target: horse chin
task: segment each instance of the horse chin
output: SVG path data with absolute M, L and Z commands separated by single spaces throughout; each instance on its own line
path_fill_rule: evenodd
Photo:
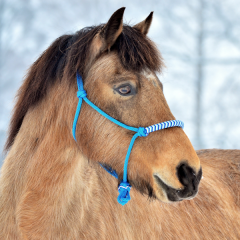
M 133 179 L 129 179 L 129 182 L 131 186 L 143 195 L 148 197 L 150 199 L 157 199 L 157 197 L 153 188 L 151 181 L 148 179 L 142 178 L 139 176 L 137 176 L 137 177 Z

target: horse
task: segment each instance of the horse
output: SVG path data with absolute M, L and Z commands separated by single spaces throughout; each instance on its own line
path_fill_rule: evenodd
M 52 44 L 36 61 L 31 67 L 20 89 L 11 122 L 6 147 L 7 155 L 1 170 L 0 187 L 0 239 L 8 240 L 33 239 L 71 240 L 86 239 L 240 239 L 240 150 L 201 150 L 196 152 L 182 128 L 177 126 L 152 132 L 147 136 L 145 128 L 154 124 L 175 121 L 163 93 L 163 86 L 157 76 L 164 66 L 164 61 L 156 46 L 147 36 L 152 21 L 153 13 L 141 22 L 133 26 L 123 24 L 123 16 L 125 8 L 119 8 L 110 18 L 106 24 L 84 28 L 74 34 L 64 35 L 55 40 Z M 123 181 L 125 172 L 127 176 L 128 190 L 132 187 L 130 201 L 123 206 L 117 202 L 118 188 Z M 124 166 L 124 159 L 134 132 L 118 124 L 144 130 L 141 136 L 138 130 L 136 140 L 130 152 L 126 173 Z M 81 78 L 84 89 L 77 97 L 78 85 L 76 74 Z M 81 110 L 74 125 L 76 111 L 79 101 Z M 87 99 L 94 104 L 95 108 L 88 104 Z

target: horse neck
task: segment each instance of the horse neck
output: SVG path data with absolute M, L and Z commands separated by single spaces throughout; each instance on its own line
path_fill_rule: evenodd
M 72 122 L 75 112 L 77 104 L 76 93 L 76 89 L 70 90 L 74 92 L 66 91 L 68 86 L 54 86 L 47 94 L 45 98 L 36 106 L 29 110 L 23 121 L 21 128 L 5 161 L 2 171 L 2 175 L 0 181 L 0 210 L 4 213 L 0 217 L 0 224 L 6 222 L 10 232 L 14 232 L 10 229 L 16 229 L 14 217 L 15 215 L 20 226 L 26 224 L 32 224 L 34 218 L 42 219 L 49 218 L 43 228 L 61 226 L 66 218 L 78 229 L 83 221 L 88 221 L 92 222 L 101 217 L 103 212 L 108 212 L 105 217 L 111 215 L 111 209 L 107 207 L 110 204 L 116 208 L 122 207 L 117 203 L 118 190 L 117 192 L 118 180 L 105 171 L 98 163 L 90 160 L 85 157 L 80 150 L 71 133 Z M 89 218 L 89 210 L 98 214 L 98 218 Z M 26 212 L 30 213 L 26 218 Z M 40 227 L 36 225 L 36 230 Z
M 8 175 L 9 187 L 15 183 L 17 191 L 15 196 L 17 201 L 18 196 L 29 189 L 33 189 L 37 192 L 44 192 L 48 195 L 52 195 L 52 197 L 67 196 L 71 196 L 76 187 L 80 191 L 85 191 L 80 184 L 84 185 L 90 174 L 92 179 L 95 171 L 94 167 L 90 166 L 87 159 L 83 156 L 72 136 L 71 131 L 72 122 L 77 104 L 76 93 L 74 88 L 69 88 L 64 82 L 54 86 L 48 91 L 46 96 L 35 106 L 29 110 L 25 117 L 21 127 L 12 147 L 5 161 L 2 172 L 3 174 Z

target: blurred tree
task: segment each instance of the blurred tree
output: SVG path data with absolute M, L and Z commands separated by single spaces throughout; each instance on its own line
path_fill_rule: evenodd
M 168 95 L 181 97 L 182 99 L 176 103 L 176 99 L 173 98 L 168 100 L 172 109 L 178 117 L 182 119 L 187 123 L 186 128 L 196 149 L 205 148 L 211 146 L 223 148 L 239 148 L 240 144 L 236 140 L 240 133 L 240 129 L 238 125 L 240 117 L 240 111 L 233 108 L 233 104 L 237 104 L 239 110 L 240 94 L 232 86 L 239 90 L 240 84 L 239 69 L 240 57 L 240 50 L 239 45 L 240 29 L 239 25 L 240 15 L 240 9 L 236 7 L 236 1 L 232 0 L 227 2 L 222 0 L 218 1 L 194 0 L 195 1 L 180 0 L 172 0 L 170 1 L 155 1 L 161 24 L 160 34 L 156 35 L 154 40 L 159 43 L 161 52 L 166 60 L 170 70 L 168 76 L 165 80 L 170 80 L 165 83 Z M 173 82 L 178 80 L 178 89 L 175 89 Z M 231 130 L 228 128 L 231 124 Z

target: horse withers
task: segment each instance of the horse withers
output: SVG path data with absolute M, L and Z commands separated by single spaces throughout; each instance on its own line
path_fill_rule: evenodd
M 47 49 L 31 67 L 25 80 L 18 93 L 18 98 L 11 121 L 9 135 L 6 145 L 8 152 L 1 171 L 0 188 L 0 239 L 172 239 L 240 239 L 239 220 L 240 207 L 239 198 L 240 174 L 239 169 L 240 151 L 207 150 L 196 153 L 182 128 L 174 127 L 152 132 L 148 136 L 137 138 L 131 151 L 127 167 L 127 181 L 132 186 L 130 202 L 123 206 L 117 202 L 118 188 L 123 179 L 125 157 L 134 132 L 118 125 L 106 118 L 84 101 L 75 128 L 75 140 L 72 134 L 73 123 L 78 103 L 76 73 L 81 76 L 88 99 L 102 111 L 121 123 L 135 128 L 146 127 L 163 122 L 175 121 L 163 94 L 162 84 L 157 77 L 164 65 L 162 58 L 155 45 L 147 36 L 152 20 L 152 13 L 143 21 L 133 27 L 123 24 L 123 14 L 125 9 L 121 8 L 114 13 L 106 24 L 85 28 L 74 34 L 61 36 Z M 114 170 L 118 179 L 108 173 L 103 167 Z M 202 171 L 205 176 L 201 181 Z

